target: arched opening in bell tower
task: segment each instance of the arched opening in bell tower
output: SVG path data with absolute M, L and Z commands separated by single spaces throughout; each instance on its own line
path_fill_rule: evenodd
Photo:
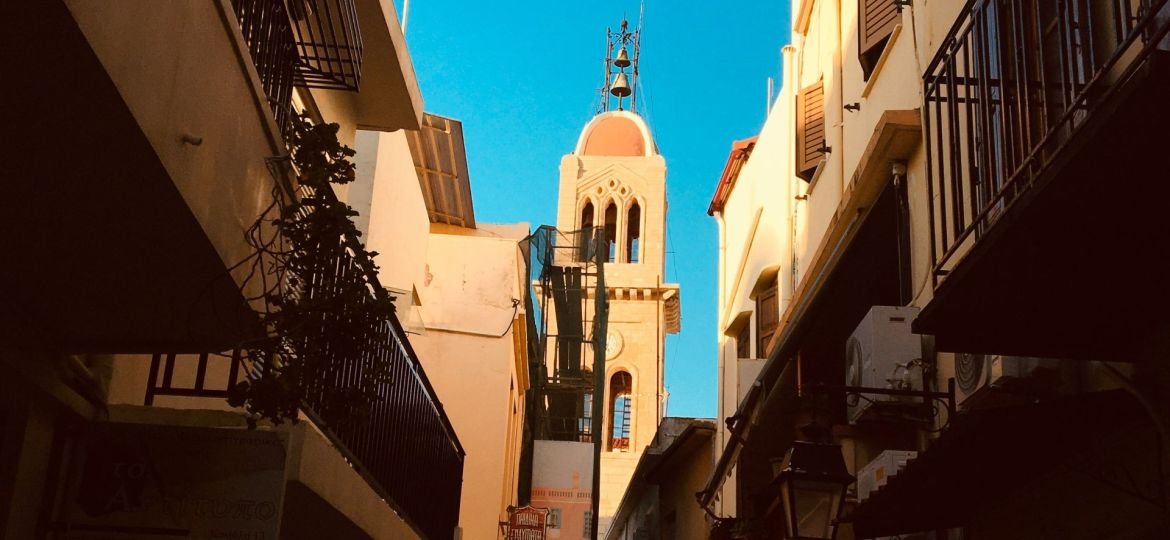
M 610 385 L 611 406 L 610 410 L 611 430 L 609 449 L 616 451 L 629 451 L 632 415 L 632 377 L 627 371 L 618 371 L 611 376 Z
M 614 202 L 610 202 L 605 210 L 604 221 L 606 244 L 608 251 L 608 262 L 612 263 L 617 262 L 617 207 Z
M 627 211 L 626 225 L 627 231 L 626 245 L 627 261 L 630 263 L 636 263 L 640 262 L 641 234 L 641 211 L 638 202 L 634 201 Z
M 578 247 L 580 254 L 580 261 L 592 260 L 593 250 L 594 207 L 591 201 L 586 201 L 581 211 L 580 226 L 580 232 L 578 236 Z

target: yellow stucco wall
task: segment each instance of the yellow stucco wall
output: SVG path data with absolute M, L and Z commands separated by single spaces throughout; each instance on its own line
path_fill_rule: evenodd
M 516 499 L 524 405 L 517 372 L 516 351 L 512 334 L 516 329 L 516 318 L 524 316 L 523 307 L 513 307 L 512 298 L 522 298 L 519 290 L 523 268 L 516 242 L 527 233 L 527 225 L 510 230 L 486 226 L 482 231 L 452 227 L 437 227 L 428 240 L 426 276 L 419 289 L 426 326 L 425 334 L 411 336 L 411 341 L 467 453 L 465 463 L 459 523 L 465 540 L 488 540 L 497 538 L 500 521 L 507 521 L 506 507 L 520 502 Z

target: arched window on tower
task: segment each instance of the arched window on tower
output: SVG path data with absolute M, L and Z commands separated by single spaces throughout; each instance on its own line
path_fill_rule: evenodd
M 632 377 L 628 372 L 618 371 L 611 377 L 610 384 L 611 408 L 610 412 L 611 426 L 611 434 L 609 449 L 616 451 L 630 451 L 630 435 L 632 416 L 632 403 L 631 399 Z
M 593 244 L 594 211 L 594 207 L 591 201 L 586 201 L 581 213 L 580 230 L 578 241 L 578 245 L 580 257 L 579 261 L 587 261 L 591 259 L 593 252 L 592 248 Z
M 608 258 L 607 262 L 613 263 L 617 261 L 617 207 L 615 203 L 611 202 L 607 207 L 605 212 L 604 221 L 606 245 L 608 250 Z
M 628 210 L 626 224 L 627 233 L 626 244 L 626 251 L 629 263 L 636 263 L 640 262 L 640 230 L 641 214 L 639 205 L 635 200 Z

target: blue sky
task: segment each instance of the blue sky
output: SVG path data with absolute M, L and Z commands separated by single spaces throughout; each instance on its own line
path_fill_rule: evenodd
M 462 120 L 477 221 L 500 223 L 526 221 L 534 225 L 555 223 L 559 159 L 573 149 L 580 131 L 596 109 L 606 26 L 617 27 L 625 13 L 635 25 L 639 9 L 638 0 L 560 0 L 493 2 L 458 0 L 411 0 L 406 35 L 427 111 Z M 682 284 L 682 332 L 666 340 L 668 415 L 713 417 L 717 411 L 716 306 L 717 227 L 705 212 L 733 140 L 756 135 L 765 120 L 767 77 L 780 78 L 780 49 L 790 37 L 788 1 L 746 1 L 646 0 L 641 62 L 640 112 L 646 117 L 667 164 L 668 210 L 667 280 Z M 403 0 L 395 0 L 401 14 Z

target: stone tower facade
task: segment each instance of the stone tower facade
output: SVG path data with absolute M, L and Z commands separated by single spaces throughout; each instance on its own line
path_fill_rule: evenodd
M 665 283 L 666 166 L 643 119 L 633 112 L 617 110 L 598 114 L 585 126 L 574 151 L 561 160 L 557 227 L 563 231 L 593 227 L 604 228 L 609 258 L 604 266 L 609 309 L 605 374 L 603 446 L 600 467 L 601 475 L 599 536 L 604 535 L 644 448 L 650 444 L 664 412 L 664 335 L 679 331 L 679 285 Z

